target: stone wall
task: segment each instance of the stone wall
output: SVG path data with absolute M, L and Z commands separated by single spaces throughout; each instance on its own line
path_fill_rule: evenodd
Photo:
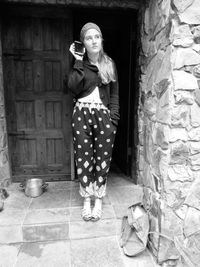
M 6 123 L 5 112 L 4 93 L 3 78 L 2 59 L 2 55 L 1 36 L 1 23 L 0 25 L 0 188 L 6 186 L 10 183 L 11 175 L 10 177 L 10 172 L 8 156 L 8 147 L 7 134 Z
M 200 241 L 200 0 L 149 0 L 144 7 L 141 31 L 141 42 L 140 63 L 141 67 L 140 86 L 140 102 L 138 111 L 139 123 L 139 136 L 138 157 L 139 169 L 138 174 L 140 183 L 144 185 L 145 196 L 144 201 L 145 206 L 148 211 L 151 224 L 151 231 L 156 233 L 151 233 L 149 245 L 160 263 L 168 264 L 173 263 L 182 266 L 199 266 L 200 249 L 197 245 Z

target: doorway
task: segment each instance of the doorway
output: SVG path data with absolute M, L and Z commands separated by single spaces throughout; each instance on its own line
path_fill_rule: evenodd
M 63 81 L 70 68 L 69 46 L 73 40 L 78 40 L 81 27 L 87 22 L 92 21 L 99 25 L 103 33 L 104 43 L 104 49 L 115 62 L 117 67 L 120 89 L 120 118 L 113 154 L 113 166 L 117 165 L 119 169 L 136 183 L 136 168 L 132 168 L 136 154 L 136 143 L 133 136 L 137 136 L 137 106 L 138 92 L 135 79 L 136 61 L 137 11 L 122 9 L 72 8 L 17 6 L 7 6 L 2 13 L 2 40 L 4 80 L 7 124 L 9 143 L 9 149 L 13 181 L 17 182 L 36 175 L 48 180 L 68 180 L 73 178 L 74 167 L 73 162 L 73 155 L 71 147 L 71 123 L 72 101 L 69 92 L 65 92 Z
M 113 153 L 113 159 L 111 167 L 116 165 L 123 173 L 132 178 L 136 184 L 136 170 L 132 167 L 134 164 L 133 162 L 136 157 L 135 140 L 133 139 L 136 135 L 137 128 L 133 125 L 137 125 L 135 113 L 137 102 L 137 90 L 135 78 L 136 64 L 136 47 L 137 25 L 137 12 L 132 10 L 132 11 L 120 9 L 113 10 L 107 9 L 95 9 L 85 8 L 77 9 L 77 8 L 73 10 L 73 34 L 74 40 L 79 40 L 79 36 L 80 30 L 85 23 L 89 22 L 93 22 L 100 26 L 103 35 L 104 43 L 104 50 L 115 62 L 117 67 L 119 83 L 120 113 L 121 118 L 119 122 Z

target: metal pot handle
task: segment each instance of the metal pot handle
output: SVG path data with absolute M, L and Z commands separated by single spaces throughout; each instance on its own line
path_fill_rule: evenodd
M 43 183 L 41 187 L 44 191 L 48 186 L 48 183 Z
M 25 189 L 25 183 L 23 182 L 18 185 L 21 187 L 24 191 Z

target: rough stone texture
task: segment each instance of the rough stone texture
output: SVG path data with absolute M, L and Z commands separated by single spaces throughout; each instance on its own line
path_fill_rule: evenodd
M 5 112 L 4 93 L 3 78 L 2 59 L 1 37 L 1 30 L 0 31 L 0 112 L 1 110 L 0 117 L 0 188 L 8 185 L 11 179 L 10 172 L 9 164 L 8 149 L 7 133 L 6 124 Z M 1 29 L 1 25 L 0 24 L 0 29 Z
M 179 25 L 175 20 L 174 26 L 173 24 L 174 29 L 173 38 L 173 45 L 175 46 L 190 47 L 193 43 L 193 36 L 190 29 L 189 25 L 185 24 L 186 25 Z
M 184 67 L 185 66 L 196 65 L 200 63 L 200 55 L 191 48 L 179 48 L 176 52 L 177 54 L 175 56 L 175 61 L 174 68 L 176 69 L 180 69 Z
M 186 253 L 188 246 L 186 236 L 191 247 L 190 252 L 194 254 L 194 263 L 200 254 L 194 245 L 199 239 L 195 232 L 200 230 L 200 218 L 199 199 L 200 191 L 199 187 L 200 177 L 200 69 L 200 0 L 165 0 L 156 1 L 150 0 L 144 11 L 143 24 L 141 30 L 141 40 L 142 48 L 140 54 L 140 61 L 142 74 L 140 86 L 141 100 L 139 108 L 140 124 L 138 158 L 140 167 L 139 172 L 139 179 L 144 188 L 144 207 L 149 210 L 150 230 L 160 232 L 160 236 L 154 234 L 150 235 L 149 245 L 160 263 L 164 263 L 168 266 L 176 266 L 187 266 L 187 259 L 192 257 Z M 162 28 L 165 21 L 166 29 Z M 177 251 L 178 243 L 180 247 Z M 158 201 L 160 209 L 158 209 Z
M 193 0 L 174 0 L 172 1 L 176 8 L 178 12 L 183 12 L 195 1 Z
M 200 14 L 199 12 L 200 8 L 200 4 L 199 0 L 191 0 L 187 1 L 184 1 L 185 2 L 191 2 L 191 4 L 183 11 L 185 12 L 179 13 L 179 17 L 181 21 L 181 22 L 189 24 L 200 24 Z M 183 2 L 181 1 L 180 1 L 178 2 Z

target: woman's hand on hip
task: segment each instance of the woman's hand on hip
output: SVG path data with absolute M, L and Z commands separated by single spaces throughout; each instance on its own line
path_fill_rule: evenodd
M 70 46 L 69 50 L 73 56 L 74 56 L 76 60 L 83 60 L 83 55 L 79 55 L 75 53 L 75 45 L 73 42 Z

